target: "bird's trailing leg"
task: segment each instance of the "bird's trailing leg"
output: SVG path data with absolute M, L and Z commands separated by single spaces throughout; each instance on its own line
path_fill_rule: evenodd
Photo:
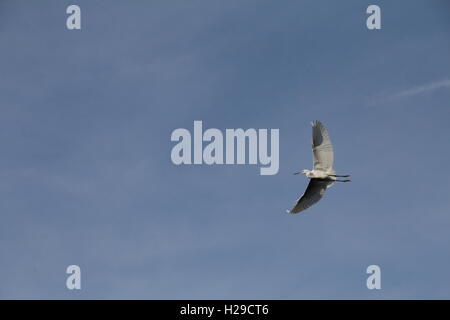
M 349 182 L 352 180 L 346 179 L 344 180 L 333 180 L 336 182 Z
M 331 175 L 329 176 L 338 177 L 350 177 L 350 175 Z

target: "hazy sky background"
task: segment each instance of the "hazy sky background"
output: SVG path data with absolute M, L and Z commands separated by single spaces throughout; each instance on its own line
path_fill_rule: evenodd
M 0 298 L 45 298 L 206 299 L 425 298 L 450 298 L 450 147 L 450 3 L 444 0 L 402 1 L 291 1 L 221 0 L 120 1 L 0 0 Z M 278 128 L 280 132 L 280 170 L 276 176 L 260 176 L 258 166 L 174 166 L 170 160 L 171 132 L 177 128 L 193 129 L 193 120 L 202 120 L 204 128 Z M 307 179 L 291 173 L 311 166 L 310 120 L 320 119 L 329 130 L 335 149 L 335 170 L 352 175 L 352 183 L 333 185 L 321 202 L 299 215 L 285 214 L 307 185 Z M 82 11 L 82 31 L 67 31 L 65 9 L 70 4 L 80 4 Z M 76 264 L 82 268 L 82 291 L 68 291 L 65 286 L 67 265 Z M 382 30 L 370 32 L 366 27 L 366 7 L 378 3 L 382 10 Z M 367 290 L 365 268 L 373 263 L 382 267 L 382 290 Z

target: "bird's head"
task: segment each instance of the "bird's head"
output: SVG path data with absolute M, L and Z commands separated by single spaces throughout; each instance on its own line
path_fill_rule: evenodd
M 301 174 L 306 174 L 310 173 L 310 170 L 305 169 L 303 170 L 302 170 L 298 172 L 294 173 L 294 175 Z

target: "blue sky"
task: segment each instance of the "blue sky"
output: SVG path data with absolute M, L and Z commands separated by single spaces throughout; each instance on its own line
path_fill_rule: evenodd
M 449 150 L 450 118 L 450 6 L 448 1 L 282 1 L 137 1 L 42 1 L 4 0 L 0 4 L 0 298 L 122 299 L 335 299 L 450 298 L 450 196 Z M 276 176 L 260 176 L 258 166 L 174 166 L 170 160 L 171 132 L 178 127 L 192 130 L 194 120 L 202 120 L 204 128 L 276 128 L 280 130 L 280 170 Z M 336 185 L 329 189 L 323 200 L 300 216 L 285 214 L 308 184 L 305 178 L 291 173 L 311 167 L 310 120 L 320 119 L 329 130 L 335 149 L 335 169 L 352 175 L 352 183 Z M 82 10 L 82 31 L 68 31 L 65 26 L 66 7 L 75 2 Z M 366 9 L 371 3 L 382 6 L 382 30 L 370 31 L 365 27 Z M 65 268 L 74 263 L 82 269 L 82 290 L 67 291 Z M 382 290 L 367 290 L 365 268 L 374 263 L 382 269 Z

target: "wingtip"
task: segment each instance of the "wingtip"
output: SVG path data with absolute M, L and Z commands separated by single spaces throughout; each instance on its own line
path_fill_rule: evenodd
M 313 127 L 322 125 L 322 123 L 318 120 L 313 120 L 311 123 L 311 124 Z

